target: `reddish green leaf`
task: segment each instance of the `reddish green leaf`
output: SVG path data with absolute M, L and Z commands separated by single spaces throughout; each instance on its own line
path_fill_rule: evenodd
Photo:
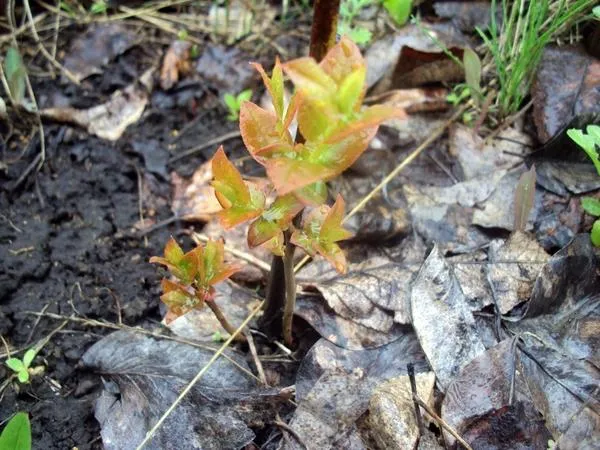
M 283 257 L 284 255 L 284 245 L 285 245 L 283 232 L 279 232 L 271 239 L 261 245 L 275 255 Z
M 403 119 L 407 117 L 406 113 L 403 108 L 398 108 L 387 105 L 375 105 L 367 108 L 358 115 L 357 119 L 348 124 L 347 126 L 327 139 L 327 143 L 333 143 L 363 130 L 378 126 L 387 120 L 395 118 L 398 119 Z
M 334 176 L 338 175 L 351 166 L 367 148 L 369 143 L 373 138 L 377 131 L 377 126 L 368 128 L 364 128 L 354 133 L 349 133 L 340 140 L 330 143 L 321 144 L 318 149 L 313 152 L 318 155 L 319 163 L 328 168 Z
M 224 244 L 223 240 L 218 240 L 216 241 L 208 240 L 205 245 L 202 257 L 202 264 L 201 273 L 199 273 L 198 284 L 202 286 L 212 286 L 228 278 L 236 272 L 241 270 L 241 265 L 234 263 L 224 263 Z
M 167 279 L 163 279 L 161 285 L 163 292 L 161 299 L 176 318 L 186 313 L 192 309 L 203 306 L 203 301 L 190 292 L 183 286 Z
M 298 91 L 302 92 L 303 97 L 313 100 L 330 101 L 335 92 L 337 87 L 335 82 L 316 62 L 313 58 L 307 57 L 302 57 L 284 64 L 283 67 L 286 73 L 290 78 Z
M 157 263 L 166 266 L 170 273 L 187 284 L 189 284 L 196 274 L 196 265 L 193 255 L 187 254 L 183 254 L 183 251 L 173 238 L 171 237 L 167 243 L 164 251 L 165 257 L 151 257 L 149 261 L 151 263 Z
M 342 228 L 341 223 L 343 219 L 344 209 L 344 202 L 341 196 L 338 195 L 335 204 L 330 208 L 324 205 L 312 211 L 307 217 L 304 222 L 302 230 L 296 230 L 292 235 L 291 242 L 298 246 L 302 247 L 306 252 L 313 256 L 318 253 L 326 258 L 336 269 L 339 273 L 345 273 L 346 269 L 346 259 L 343 252 L 336 242 L 351 237 L 351 233 Z
M 212 163 L 212 168 L 214 179 L 212 183 L 217 198 L 224 210 L 219 213 L 219 217 L 223 226 L 229 228 L 258 216 L 262 213 L 265 203 L 265 195 L 253 184 L 244 182 L 239 172 L 235 167 L 228 159 L 221 146 L 213 158 Z
M 271 96 L 276 115 L 281 121 L 284 116 L 284 84 L 282 68 L 278 57 L 276 60 L 273 70 L 272 77 L 269 78 L 261 64 L 255 63 L 252 64 L 260 74 L 267 89 Z
M 269 178 L 275 187 L 279 195 L 284 195 L 313 183 L 331 178 L 336 175 L 335 171 L 323 165 L 304 160 L 281 157 L 265 161 L 266 170 Z
M 339 85 L 350 73 L 359 68 L 365 67 L 365 63 L 359 49 L 353 41 L 344 36 L 326 55 L 323 59 L 320 64 L 326 74 L 330 76 Z
M 291 138 L 287 130 L 283 130 L 281 135 L 278 129 L 278 119 L 275 113 L 266 110 L 250 102 L 245 102 L 240 109 L 240 130 L 245 146 L 253 157 L 263 148 L 274 144 L 283 143 L 291 143 Z
M 296 190 L 292 193 L 305 205 L 310 205 L 314 206 L 322 204 L 326 201 L 327 197 L 327 187 L 326 183 L 322 181 L 317 182 L 309 185 Z
M 316 142 L 325 139 L 329 134 L 338 124 L 338 114 L 336 109 L 334 109 L 332 104 L 324 101 L 302 101 L 298 109 L 297 117 L 299 130 L 303 137 L 308 141 Z
M 248 233 L 248 243 L 251 248 L 262 244 L 276 236 L 282 231 L 286 230 L 293 219 L 304 207 L 302 203 L 292 194 L 288 194 L 277 198 L 269 208 L 254 222 L 250 226 Z
M 365 91 L 366 67 L 362 66 L 350 73 L 339 85 L 339 87 L 336 93 L 336 103 L 341 113 L 346 115 L 352 112 L 357 112 L 360 108 Z

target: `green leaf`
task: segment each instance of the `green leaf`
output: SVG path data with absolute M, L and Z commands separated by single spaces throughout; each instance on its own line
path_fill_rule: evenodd
M 600 19 L 600 6 L 597 6 L 592 9 L 593 13 L 596 18 Z
M 463 61 L 465 72 L 465 77 L 467 86 L 471 89 L 472 92 L 477 93 L 481 92 L 481 61 L 477 54 L 473 50 L 469 48 L 465 48 L 463 55 Z
M 354 42 L 359 45 L 364 45 L 370 42 L 372 38 L 372 33 L 367 29 L 363 27 L 353 27 L 348 29 L 347 29 L 345 34 Z
M 107 4 L 102 0 L 96 0 L 92 5 L 89 11 L 93 14 L 101 14 L 106 12 L 107 10 Z
M 37 353 L 38 352 L 34 349 L 30 349 L 25 352 L 23 359 L 23 363 L 26 368 L 30 367 L 31 363 L 35 357 Z
M 237 101 L 240 106 L 243 102 L 248 101 L 251 99 L 253 92 L 250 88 L 239 93 L 237 97 Z
M 599 247 L 600 247 L 600 220 L 596 220 L 593 225 L 591 233 L 591 240 L 594 246 Z
M 596 198 L 590 197 L 583 197 L 581 201 L 583 209 L 589 214 L 593 216 L 600 217 L 600 200 Z
M 292 193 L 276 198 L 272 204 L 256 221 L 252 223 L 248 231 L 248 243 L 250 247 L 256 247 L 271 239 L 281 232 L 286 230 L 294 218 L 305 206 Z
M 261 214 L 265 205 L 265 196 L 254 185 L 245 183 L 239 172 L 226 156 L 222 146 L 217 151 L 212 161 L 212 169 L 214 178 L 212 184 L 215 190 L 215 194 L 219 202 L 224 209 L 218 214 L 222 224 L 225 228 L 230 228 L 238 224 L 254 218 Z
M 600 147 L 600 126 L 598 125 L 588 125 L 586 128 L 587 134 L 591 136 L 595 140 L 595 144 Z
M 5 364 L 12 370 L 17 373 L 21 371 L 26 369 L 25 365 L 23 363 L 20 359 L 16 358 L 10 358 L 6 360 Z
M 384 8 L 385 8 L 390 16 L 397 24 L 401 26 L 405 24 L 409 18 L 412 7 L 412 0 L 385 0 L 383 3 Z
M 317 182 L 309 185 L 294 191 L 294 194 L 303 204 L 315 206 L 322 204 L 326 201 L 328 192 L 326 183 L 322 181 Z
M 26 368 L 22 370 L 17 373 L 17 377 L 20 383 L 25 384 L 23 383 L 28 383 L 29 379 L 29 373 Z
M 294 84 L 297 90 L 301 92 L 306 99 L 325 102 L 329 101 L 335 93 L 337 88 L 336 83 L 313 58 L 307 57 L 302 57 L 284 64 L 283 68 Z
M 262 148 L 285 143 L 291 144 L 291 137 L 287 130 L 282 130 L 283 135 L 277 130 L 278 118 L 275 113 L 266 110 L 251 102 L 246 102 L 241 105 L 240 114 L 240 130 L 243 141 L 250 154 L 262 164 L 262 158 L 257 156 Z
M 5 427 L 0 436 L 0 449 L 5 450 L 31 450 L 31 431 L 29 419 L 27 413 L 23 412 L 19 412 L 12 417 Z
M 348 75 L 340 85 L 336 93 L 336 102 L 339 109 L 342 114 L 347 115 L 358 110 L 360 108 L 365 88 L 366 68 L 362 66 Z
M 595 167 L 598 174 L 600 175 L 600 158 L 598 153 L 596 150 L 596 137 L 597 132 L 596 128 L 591 128 L 591 135 L 584 134 L 582 130 L 578 129 L 571 129 L 567 130 L 567 135 L 585 151 L 588 156 L 592 161 Z
M 26 82 L 25 78 L 26 74 L 26 70 L 22 58 L 17 49 L 13 47 L 9 47 L 4 62 L 4 69 L 11 95 L 14 101 L 18 104 L 23 102 L 25 95 Z
M 230 112 L 237 111 L 239 111 L 239 105 L 235 96 L 229 93 L 226 93 L 223 98 L 224 101 Z

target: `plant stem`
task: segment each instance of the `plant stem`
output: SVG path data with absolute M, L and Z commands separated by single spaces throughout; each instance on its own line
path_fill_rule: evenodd
M 226 318 L 223 313 L 214 300 L 209 300 L 205 302 L 215 315 L 218 320 L 224 329 L 232 336 L 236 331 L 236 327 L 232 326 Z M 238 334 L 235 339 L 236 340 L 242 342 L 246 342 L 245 336 L 241 334 Z
M 324 57 L 331 47 L 335 46 L 337 31 L 337 24 L 339 12 L 340 0 L 315 0 L 314 4 L 310 46 L 309 55 L 319 62 Z
M 272 259 L 267 286 L 265 300 L 266 298 L 264 312 L 259 322 L 260 329 L 271 338 L 277 338 L 281 336 L 282 332 L 282 316 L 285 300 L 285 276 L 283 260 L 281 256 L 274 255 Z
M 295 247 L 290 241 L 290 232 L 285 232 L 285 251 L 283 259 L 283 263 L 285 275 L 285 288 L 286 296 L 283 317 L 283 332 L 284 342 L 288 347 L 292 347 L 293 343 L 292 327 L 293 323 L 293 316 L 296 300 L 296 287 L 293 258 Z
M 287 345 L 291 343 L 292 320 L 295 303 L 295 280 L 293 274 L 293 246 L 289 241 L 289 235 L 286 239 L 285 257 L 273 256 L 266 293 L 264 314 L 260 321 L 260 327 L 269 337 L 278 337 L 283 332 Z M 336 42 L 337 24 L 340 0 L 314 0 L 313 20 L 309 55 L 319 61 L 323 58 L 330 48 L 334 46 Z M 292 267 L 286 269 L 285 258 L 288 258 L 287 265 Z M 302 142 L 302 137 L 299 133 L 297 140 Z M 282 331 L 282 326 L 290 329 Z M 293 296 L 289 293 L 293 292 Z

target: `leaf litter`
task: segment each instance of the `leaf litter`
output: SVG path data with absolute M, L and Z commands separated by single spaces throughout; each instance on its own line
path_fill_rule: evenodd
M 302 358 L 296 378 L 296 408 L 288 424 L 303 440 L 321 448 L 352 448 L 383 447 L 391 442 L 414 449 L 419 440 L 406 364 L 417 364 L 417 393 L 432 407 L 442 402 L 441 417 L 477 448 L 544 448 L 552 437 L 563 448 L 598 445 L 598 265 L 587 235 L 578 235 L 581 225 L 577 194 L 597 189 L 592 180 L 582 184 L 578 175 L 581 167 L 568 160 L 551 161 L 546 155 L 535 155 L 539 176 L 532 203 L 523 206 L 528 215 L 515 223 L 513 204 L 518 179 L 529 169 L 530 138 L 515 127 L 506 129 L 490 142 L 482 140 L 467 127 L 454 126 L 448 144 L 438 142 L 430 153 L 442 159 L 434 164 L 423 155 L 415 161 L 412 173 L 404 173 L 348 223 L 358 236 L 347 245 L 349 264 L 347 275 L 335 276 L 317 259 L 301 270 L 297 316 L 304 319 L 322 336 Z M 185 384 L 212 354 L 182 344 L 118 332 L 95 344 L 83 357 L 82 364 L 105 375 L 105 388 L 96 408 L 106 448 L 129 448 L 136 445 Z M 154 448 L 241 447 L 253 441 L 256 430 L 272 420 L 287 398 L 279 388 L 261 388 L 223 359 L 216 364 L 155 437 Z M 400 102 L 416 94 L 415 108 L 427 113 L 407 110 L 407 117 L 382 129 L 365 158 L 366 170 L 357 164 L 330 190 L 353 192 L 352 207 L 404 156 L 408 146 L 421 141 L 444 120 L 444 90 L 434 93 L 428 89 L 400 89 Z M 397 88 L 462 77 L 430 40 L 415 26 L 408 26 L 389 42 L 375 43 L 368 74 L 372 81 Z M 44 113 L 55 120 L 72 122 L 103 138 L 118 141 L 127 127 L 141 119 L 151 91 L 136 84 L 114 94 L 127 97 L 130 104 L 112 100 L 96 109 Z M 189 46 L 163 69 L 162 89 L 176 88 L 183 75 L 200 78 L 219 94 L 252 84 L 253 73 L 242 63 L 238 72 L 224 74 L 220 67 L 236 59 L 247 61 L 248 55 L 208 44 L 192 75 L 187 66 Z M 220 209 L 213 205 L 205 167 L 189 181 L 172 173 L 176 192 L 172 206 L 176 216 L 206 223 L 206 234 L 217 233 L 214 217 Z M 234 324 L 240 324 L 252 307 L 252 292 L 232 285 L 223 285 L 215 299 L 222 302 Z M 184 316 L 170 325 L 175 334 L 202 342 L 210 341 L 215 324 L 200 312 Z M 441 26 L 435 33 L 457 56 L 471 44 L 456 28 L 471 27 L 460 20 L 448 1 L 436 5 L 439 14 L 455 18 L 455 27 Z M 164 157 L 158 164 L 150 156 L 160 144 L 148 140 L 132 150 L 144 157 L 145 169 L 164 178 Z M 552 75 L 548 79 L 538 76 L 533 103 L 548 115 L 552 106 L 542 104 L 560 76 Z M 593 110 L 593 72 L 577 73 L 584 80 L 581 100 L 574 97 L 574 109 Z M 539 138 L 552 137 L 567 123 L 548 118 L 538 128 Z M 467 21 L 480 23 L 483 19 L 474 5 Z M 260 271 L 244 282 L 264 284 L 264 274 Z M 107 61 L 105 56 L 89 66 L 95 74 Z M 244 249 L 243 238 L 229 236 L 229 244 Z M 238 353 L 228 355 L 247 368 Z M 297 443 L 292 439 L 281 445 L 295 448 Z M 127 50 L 124 44 L 109 59 Z M 573 97 L 573 89 L 561 97 Z M 443 433 L 450 444 L 453 436 Z

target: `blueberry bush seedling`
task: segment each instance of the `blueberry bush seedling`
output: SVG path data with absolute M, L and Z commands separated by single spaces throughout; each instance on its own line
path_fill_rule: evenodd
M 28 415 L 24 412 L 19 412 L 14 415 L 7 424 L 0 435 L 0 449 L 5 450 L 31 450 L 31 429 Z
M 248 101 L 252 96 L 252 90 L 248 89 L 241 92 L 236 96 L 232 94 L 228 93 L 225 94 L 223 99 L 228 109 L 229 114 L 226 118 L 230 121 L 236 121 L 239 117 L 239 113 L 241 105 L 244 101 Z
M 165 246 L 164 257 L 151 257 L 150 262 L 166 266 L 175 281 L 164 278 L 161 283 L 163 292 L 161 299 L 168 309 L 165 321 L 169 322 L 193 309 L 200 309 L 206 305 L 210 308 L 223 327 L 228 333 L 233 334 L 236 330 L 228 321 L 216 303 L 214 297 L 214 285 L 225 280 L 241 268 L 238 264 L 224 263 L 224 245 L 222 240 L 216 241 L 209 240 L 205 245 L 199 245 L 186 254 L 172 237 Z M 238 340 L 244 340 L 244 336 L 240 336 Z
M 586 133 L 579 129 L 569 129 L 566 134 L 576 143 L 581 147 L 592 161 L 600 177 L 600 126 L 596 125 L 590 125 L 586 127 Z M 593 197 L 582 197 L 582 207 L 587 213 L 595 217 L 600 217 L 600 200 Z M 592 242 L 596 247 L 600 247 L 600 218 L 593 223 L 591 237 Z
M 344 200 L 339 195 L 332 207 L 327 205 L 327 182 L 351 166 L 366 149 L 381 123 L 388 119 L 404 117 L 405 111 L 385 104 L 361 108 L 365 93 L 366 65 L 357 45 L 345 36 L 334 46 L 335 26 L 332 21 L 315 27 L 324 36 L 314 46 L 311 39 L 311 57 L 305 57 L 282 63 L 277 59 L 270 77 L 260 64 L 252 64 L 261 76 L 272 101 L 273 112 L 248 101 L 241 102 L 239 115 L 241 136 L 250 155 L 265 168 L 270 183 L 267 187 L 245 180 L 237 169 L 228 159 L 221 145 L 212 159 L 213 185 L 216 197 L 223 209 L 217 215 L 225 230 L 250 221 L 247 237 L 249 247 L 263 246 L 275 255 L 267 291 L 265 316 L 272 314 L 278 318 L 286 345 L 292 345 L 292 323 L 296 292 L 293 263 L 294 249 L 299 246 L 312 256 L 320 255 L 332 264 L 340 274 L 347 271 L 346 257 L 337 242 L 350 238 L 351 234 L 341 226 L 344 215 Z M 204 251 L 199 247 L 185 254 L 172 239 L 167 245 L 164 258 L 153 257 L 151 261 L 165 265 L 178 282 L 163 280 L 164 300 L 171 316 L 178 316 L 205 303 L 212 305 L 209 287 L 233 274 L 238 269 L 223 264 L 223 242 L 206 244 L 216 250 Z M 295 89 L 288 104 L 284 101 L 284 72 L 294 85 Z M 290 126 L 295 119 L 298 125 L 298 137 L 292 135 Z M 324 1 L 320 7 L 334 8 Z M 280 285 L 284 289 L 271 289 Z M 220 322 L 231 333 L 225 323 Z
M 44 370 L 43 366 L 31 367 L 31 364 L 37 353 L 37 350 L 33 349 L 28 349 L 25 353 L 22 360 L 17 358 L 8 358 L 5 363 L 15 374 L 19 382 L 23 384 L 29 383 L 30 377 L 31 376 L 39 374 Z

